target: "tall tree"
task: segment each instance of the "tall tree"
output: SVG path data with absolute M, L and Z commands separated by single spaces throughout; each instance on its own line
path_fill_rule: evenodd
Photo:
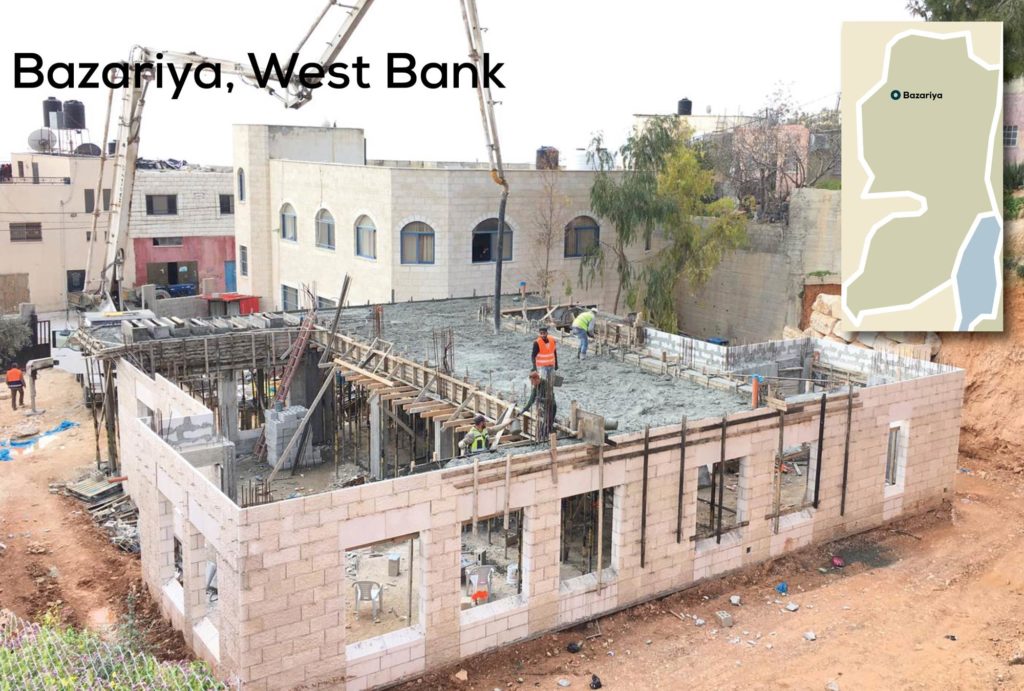
M 1004 26 L 1004 75 L 1007 80 L 1024 75 L 1024 3 L 1020 0 L 908 0 L 907 9 L 914 15 L 929 21 L 1002 21 Z
M 563 224 L 568 212 L 568 198 L 561 190 L 558 183 L 559 175 L 558 170 L 546 169 L 541 174 L 541 189 L 533 214 L 533 240 L 540 251 L 534 262 L 535 280 L 545 300 L 551 294 L 556 272 L 551 269 L 552 252 L 559 247 L 564 238 L 565 230 Z
M 600 138 L 595 139 L 592 149 L 602 162 L 591 191 L 591 202 L 593 211 L 615 223 L 616 235 L 611 241 L 605 238 L 583 261 L 580 278 L 591 278 L 604 267 L 606 252 L 612 256 L 618 280 L 614 311 L 618 310 L 623 291 L 630 308 L 642 311 L 647 319 L 661 328 L 674 331 L 677 325 L 675 288 L 681 276 L 685 276 L 692 286 L 697 287 L 705 281 L 727 250 L 741 246 L 745 241 L 746 219 L 727 198 L 714 201 L 714 175 L 690 143 L 691 133 L 673 116 L 651 118 L 642 126 L 636 128 L 620 151 L 625 169 L 620 172 L 609 173 L 610 156 L 601 153 Z M 641 242 L 648 246 L 655 230 L 660 230 L 666 242 L 653 256 L 637 262 L 630 260 L 627 249 Z
M 0 318 L 0 368 L 5 368 L 8 360 L 14 358 L 20 350 L 31 344 L 31 330 L 25 322 L 18 318 Z

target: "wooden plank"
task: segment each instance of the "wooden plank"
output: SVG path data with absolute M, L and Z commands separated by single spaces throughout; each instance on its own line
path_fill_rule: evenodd
M 396 382 L 379 375 L 347 362 L 335 360 L 335 362 L 342 368 L 353 372 L 369 379 L 394 387 L 400 385 L 400 382 Z
M 427 419 L 431 419 L 442 417 L 448 417 L 455 407 L 449 407 L 444 409 L 440 408 L 420 413 L 421 418 Z

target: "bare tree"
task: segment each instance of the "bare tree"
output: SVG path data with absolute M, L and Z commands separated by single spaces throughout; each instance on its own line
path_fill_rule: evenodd
M 569 200 L 562 192 L 559 186 L 559 170 L 546 169 L 541 172 L 541 192 L 532 216 L 533 230 L 533 238 L 539 251 L 534 256 L 535 281 L 545 299 L 549 298 L 553 289 L 556 272 L 551 269 L 552 253 L 557 250 L 564 238 Z

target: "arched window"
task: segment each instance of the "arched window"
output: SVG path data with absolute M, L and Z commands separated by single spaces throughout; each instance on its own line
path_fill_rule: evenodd
M 296 215 L 294 209 L 291 205 L 286 203 L 281 208 L 280 214 L 281 234 L 281 238 L 293 242 L 297 241 L 297 224 Z
M 495 261 L 497 256 L 498 232 L 498 218 L 490 218 L 481 222 L 474 228 L 472 236 L 472 263 L 482 263 Z M 512 253 L 513 232 L 506 222 L 504 227 L 502 252 L 504 261 L 512 260 Z
M 356 255 L 360 257 L 371 259 L 376 259 L 376 228 L 372 220 L 367 215 L 362 215 L 357 219 L 355 227 L 355 239 Z
M 564 257 L 581 257 L 596 249 L 599 243 L 600 231 L 599 225 L 593 218 L 586 216 L 578 216 L 568 223 L 565 228 Z
M 401 264 L 434 264 L 434 230 L 426 223 L 415 221 L 403 227 L 400 234 L 401 246 Z
M 317 214 L 315 218 L 315 243 L 317 247 L 334 250 L 335 248 L 335 229 L 333 216 L 325 209 L 321 209 Z
M 245 174 L 243 168 L 239 168 L 237 173 L 238 183 L 238 202 L 244 202 L 246 198 L 245 178 Z

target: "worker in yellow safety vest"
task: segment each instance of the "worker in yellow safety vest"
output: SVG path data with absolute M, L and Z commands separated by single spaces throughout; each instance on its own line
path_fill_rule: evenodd
M 489 444 L 489 436 L 486 427 L 486 418 L 482 415 L 477 415 L 474 419 L 474 424 L 459 443 L 459 447 L 465 455 L 467 450 L 470 455 L 486 450 Z
M 595 307 L 583 312 L 575 318 L 571 325 L 573 334 L 579 339 L 578 359 L 584 359 L 587 354 L 589 337 L 594 334 L 595 320 L 597 311 Z
M 547 379 L 552 371 L 558 369 L 558 359 L 556 341 L 548 336 L 548 326 L 541 326 L 539 330 L 539 336 L 533 344 L 532 357 L 533 369 L 539 373 L 542 378 Z

